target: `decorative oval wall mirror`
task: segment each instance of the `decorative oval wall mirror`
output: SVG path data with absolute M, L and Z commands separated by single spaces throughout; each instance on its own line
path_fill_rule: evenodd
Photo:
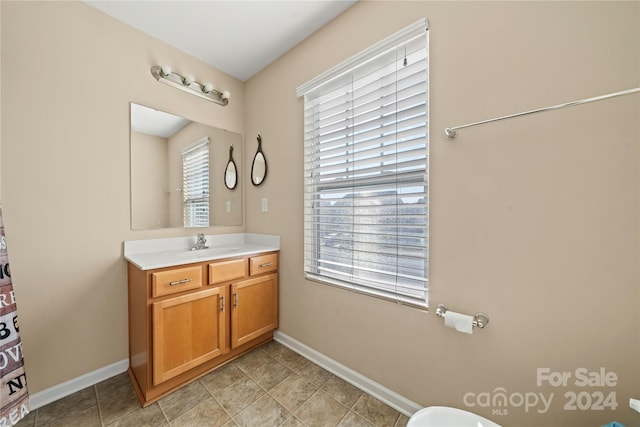
M 225 171 L 224 180 L 226 188 L 232 190 L 236 188 L 237 182 L 237 168 L 234 160 L 233 159 L 233 146 L 229 146 L 229 159 Z
M 263 183 L 265 178 L 267 174 L 267 164 L 266 159 L 262 150 L 261 143 L 262 141 L 260 133 L 257 137 L 258 147 L 252 163 L 251 174 L 251 180 L 253 185 L 257 186 Z

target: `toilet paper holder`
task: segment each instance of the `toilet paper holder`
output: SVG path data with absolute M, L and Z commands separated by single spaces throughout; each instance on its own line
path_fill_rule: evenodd
M 481 329 L 485 327 L 489 322 L 489 317 L 485 313 L 479 312 L 474 314 L 473 326 Z M 443 304 L 439 304 L 436 309 L 436 315 L 441 318 L 444 318 L 447 311 L 447 307 Z

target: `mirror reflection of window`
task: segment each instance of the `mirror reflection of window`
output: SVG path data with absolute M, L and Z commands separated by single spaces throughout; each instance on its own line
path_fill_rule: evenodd
M 205 227 L 209 226 L 209 139 L 205 137 L 186 147 L 182 150 L 183 170 L 183 191 L 184 227 Z

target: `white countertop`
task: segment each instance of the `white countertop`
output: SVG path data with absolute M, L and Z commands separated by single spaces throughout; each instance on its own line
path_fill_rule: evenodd
M 124 258 L 142 270 L 146 270 L 199 262 L 204 262 L 212 260 L 280 250 L 280 236 L 248 233 L 209 235 L 205 236 L 208 249 L 196 250 L 191 250 L 196 240 L 196 236 L 158 239 L 124 241 Z

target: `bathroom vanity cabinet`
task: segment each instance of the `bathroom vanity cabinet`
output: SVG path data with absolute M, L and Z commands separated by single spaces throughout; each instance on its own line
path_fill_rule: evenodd
M 274 329 L 278 328 L 278 259 L 280 254 L 276 251 L 168 267 L 144 270 L 128 262 L 130 376 L 141 404 L 145 406 L 157 400 L 183 385 L 190 382 L 215 368 L 272 339 Z

